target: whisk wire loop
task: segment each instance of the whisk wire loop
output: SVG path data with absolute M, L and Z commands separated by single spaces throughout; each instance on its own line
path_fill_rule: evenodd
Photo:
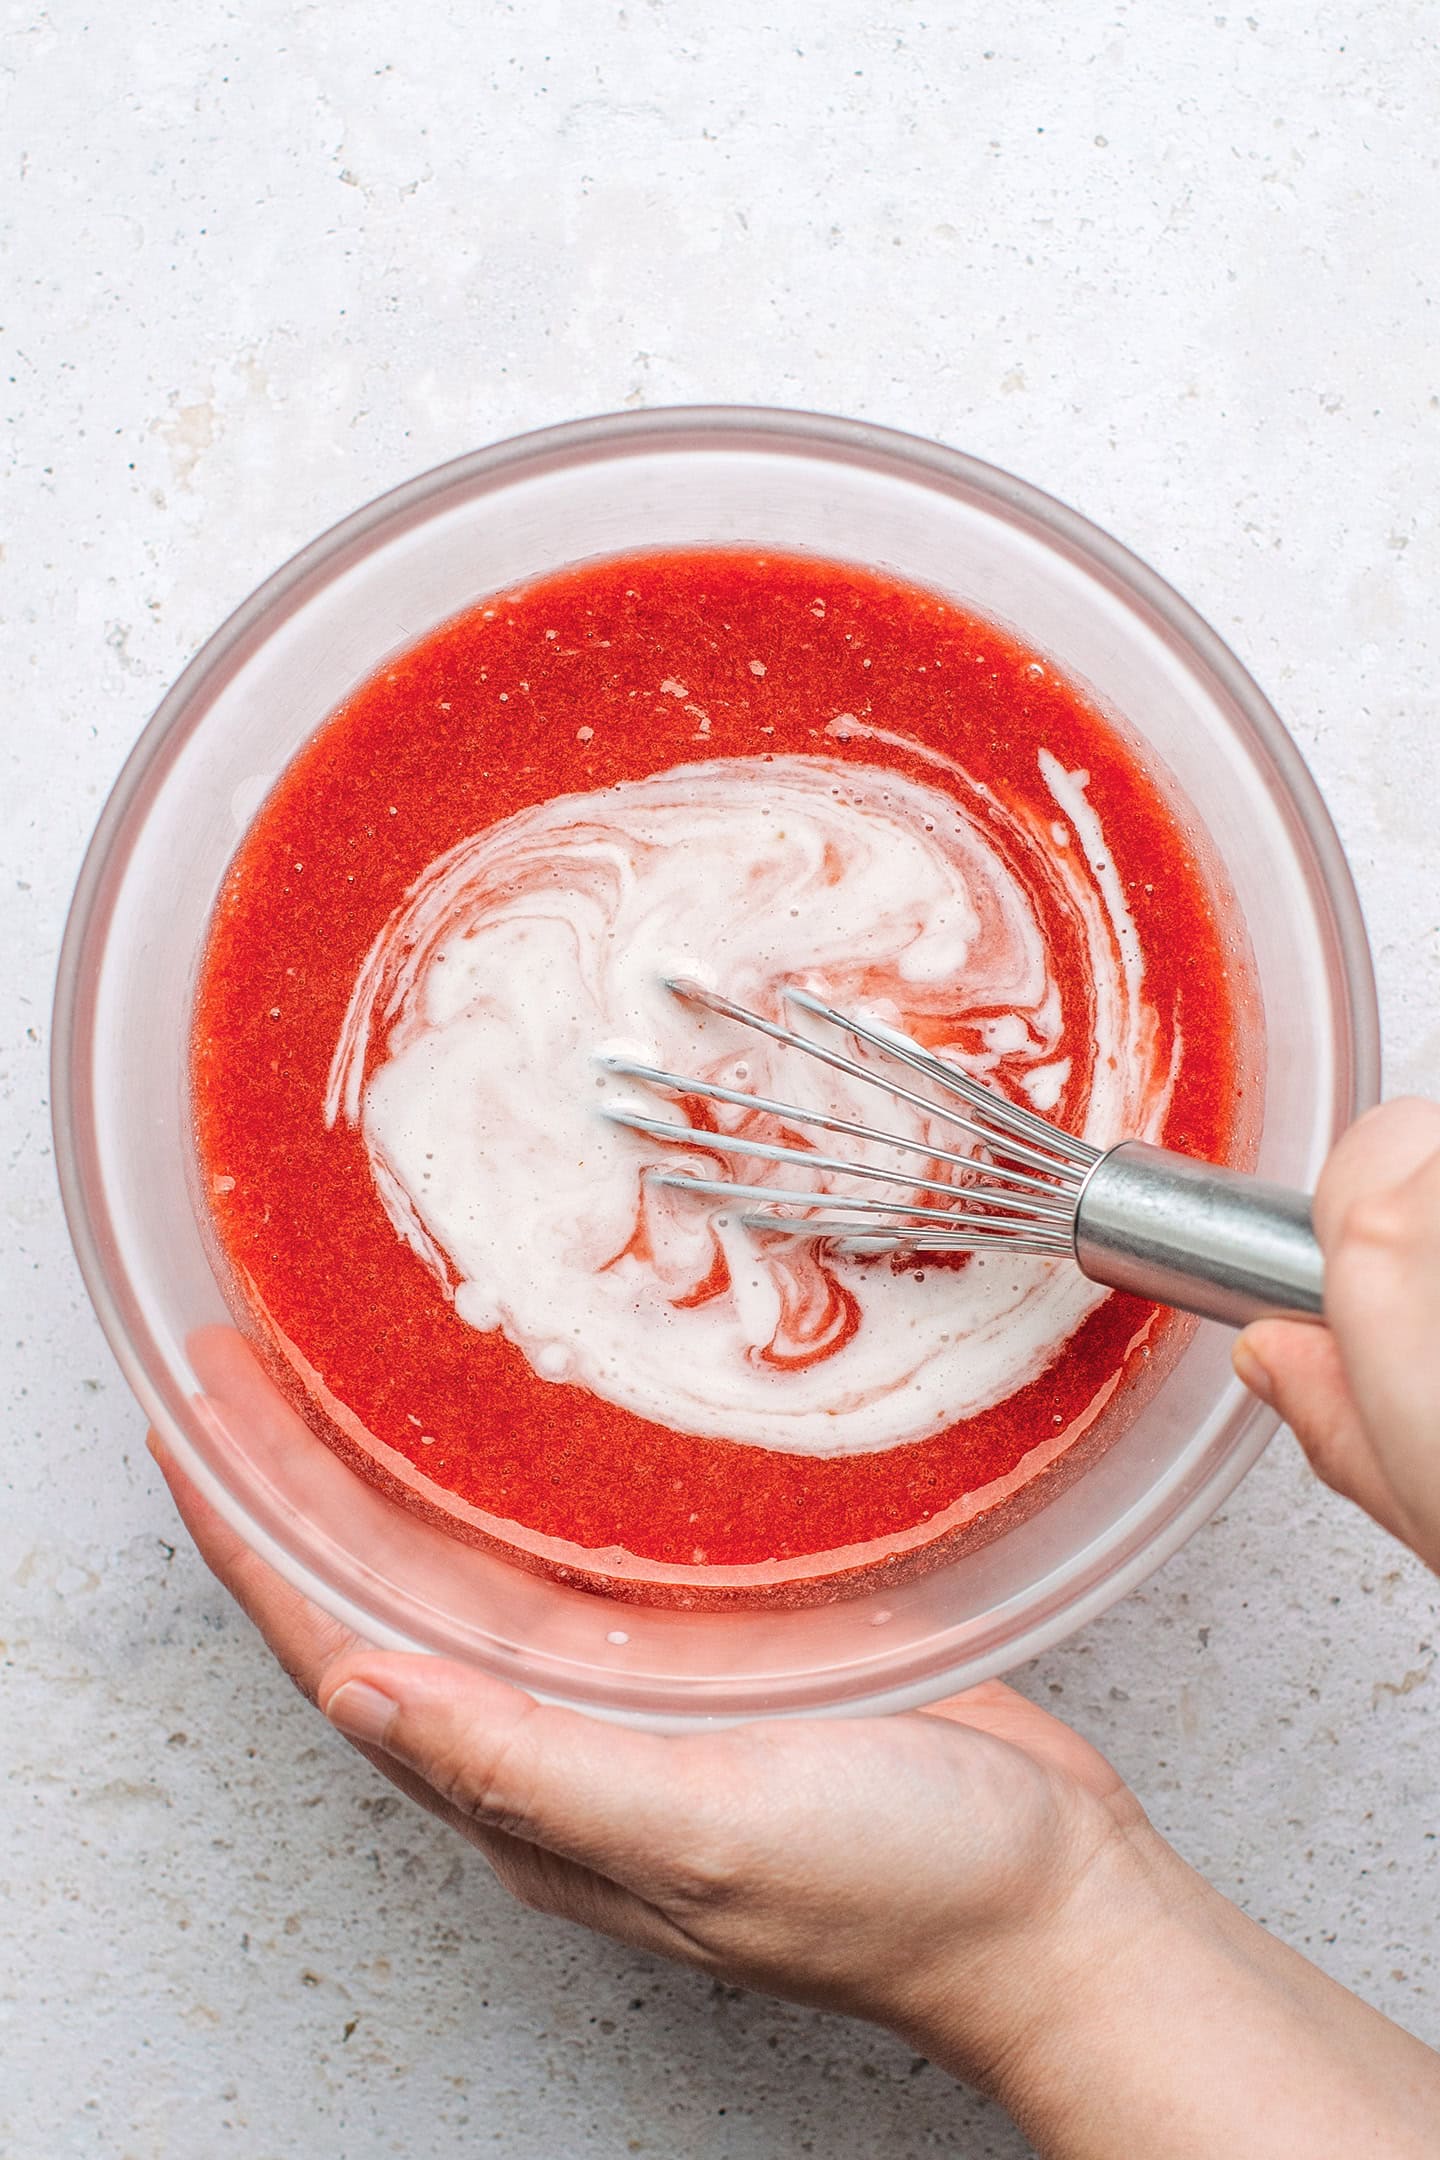
M 953 1240 L 959 1246 L 967 1229 L 997 1227 L 986 1217 L 969 1218 L 953 1210 L 841 1195 L 831 1190 L 799 1191 L 778 1193 L 775 1187 L 704 1178 L 679 1171 L 652 1170 L 646 1173 L 647 1183 L 665 1189 L 728 1202 L 739 1201 L 772 1202 L 779 1198 L 794 1206 L 843 1208 L 854 1213 L 892 1218 L 898 1215 L 911 1220 L 943 1226 L 949 1231 L 962 1233 Z M 782 1228 L 792 1235 L 818 1235 L 813 1220 L 778 1215 L 751 1213 L 742 1219 L 751 1227 Z
M 965 1136 L 971 1150 L 887 1131 L 859 1119 L 782 1100 L 713 1079 L 681 1075 L 613 1052 L 597 1060 L 607 1072 L 678 1097 L 714 1102 L 790 1126 L 807 1127 L 921 1160 L 922 1166 L 859 1160 L 782 1140 L 651 1116 L 641 1107 L 617 1102 L 605 1111 L 611 1121 L 649 1139 L 738 1161 L 794 1167 L 806 1173 L 804 1189 L 746 1183 L 653 1164 L 644 1172 L 648 1186 L 724 1203 L 750 1203 L 737 1219 L 747 1230 L 795 1239 L 826 1239 L 856 1253 L 1004 1249 L 1057 1257 L 1070 1252 L 1077 1197 L 1100 1151 L 1059 1131 L 893 1031 L 843 1014 L 803 989 L 786 989 L 787 1002 L 881 1054 L 874 1066 L 696 983 L 675 979 L 666 985 L 677 997 L 761 1034 L 846 1077 L 883 1091 L 920 1114 L 927 1129 L 937 1123 Z M 884 1200 L 807 1183 L 829 1177 L 894 1187 Z M 897 1062 L 953 1099 L 921 1093 L 895 1078 Z
M 969 1092 L 956 1086 L 952 1092 L 986 1115 L 985 1123 L 901 1085 L 889 1073 L 867 1067 L 824 1044 L 747 1009 L 707 987 L 678 978 L 667 980 L 666 987 L 679 998 L 748 1026 L 783 1045 L 795 1049 L 920 1111 L 963 1131 L 989 1148 L 1004 1140 L 1006 1155 L 1036 1171 L 1058 1176 L 1066 1166 L 1053 1145 L 1042 1149 L 1031 1145 L 1007 1119 L 989 1117 L 991 1103 L 1032 1125 L 1039 1137 L 1049 1132 L 1066 1147 L 1086 1151 L 1075 1158 L 1075 1169 L 1098 1158 L 1098 1152 L 1065 1136 L 1057 1136 L 1043 1121 L 1020 1110 L 899 1037 L 864 1027 L 799 991 L 787 990 L 786 998 L 858 1035 L 889 1055 L 899 1057 L 902 1046 L 907 1054 L 899 1060 L 946 1085 L 951 1080 L 966 1079 Z
M 785 990 L 787 1001 L 884 1052 L 978 1109 L 992 1130 L 996 1128 L 1020 1141 L 1034 1141 L 1052 1161 L 1056 1155 L 1078 1167 L 1087 1168 L 1100 1159 L 1101 1150 L 1052 1126 L 1045 1120 L 972 1079 L 960 1069 L 934 1057 L 895 1031 L 879 1028 L 842 1013 L 797 986 Z
M 733 1182 L 649 1163 L 641 1171 L 648 1185 L 739 1207 L 738 1225 L 775 1240 L 824 1240 L 839 1254 L 891 1254 L 910 1261 L 957 1250 L 1071 1260 L 1093 1281 L 1236 1326 L 1267 1314 L 1318 1322 L 1324 1315 L 1324 1264 L 1307 1195 L 1137 1140 L 1121 1140 L 1104 1151 L 1059 1129 L 894 1030 L 844 1014 L 798 986 L 785 990 L 786 1002 L 881 1055 L 871 1066 L 693 982 L 669 982 L 675 996 L 736 1022 L 917 1110 L 926 1136 L 935 1120 L 967 1136 L 976 1151 L 968 1153 L 699 1077 L 691 1079 L 614 1055 L 599 1060 L 608 1071 L 680 1097 L 714 1101 L 747 1112 L 922 1158 L 924 1168 L 908 1170 L 646 1115 L 619 1103 L 604 1115 L 641 1135 L 693 1151 L 795 1168 L 810 1178 L 832 1176 L 891 1185 L 897 1196 L 875 1199 L 840 1190 Z M 896 1064 L 917 1075 L 951 1103 L 915 1091 L 893 1078 Z M 909 1192 L 946 1199 L 940 1207 L 906 1197 Z
M 921 1156 L 973 1175 L 977 1167 L 976 1156 L 944 1148 L 929 1140 L 914 1140 L 865 1124 L 702 1079 L 678 1075 L 607 1052 L 596 1060 L 607 1072 L 676 1094 L 712 1100 Z M 665 1126 L 615 1106 L 609 1113 L 613 1120 L 656 1136 L 725 1145 L 726 1136 L 710 1134 L 691 1126 Z M 1001 1183 L 1043 1198 L 1055 1192 L 1054 1176 L 1042 1177 L 1005 1163 L 988 1162 L 983 1165 L 986 1183 Z M 865 1174 L 860 1166 L 846 1162 L 843 1168 Z M 896 1172 L 897 1182 L 919 1182 Z M 955 1189 L 947 1182 L 943 1189 Z

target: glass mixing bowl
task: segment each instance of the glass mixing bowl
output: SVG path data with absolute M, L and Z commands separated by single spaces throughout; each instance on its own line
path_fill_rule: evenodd
M 277 1394 L 235 1331 L 208 1254 L 191 1153 L 186 1073 L 192 992 L 207 918 L 240 833 L 294 750 L 386 656 L 487 594 L 586 558 L 663 546 L 752 543 L 858 561 L 940 590 L 1016 631 L 1154 747 L 1218 853 L 1252 943 L 1269 1044 L 1259 1173 L 1309 1187 L 1334 1136 L 1377 1092 L 1378 1038 L 1372 972 L 1353 884 L 1317 789 L 1275 712 L 1221 641 L 1155 574 L 1070 509 L 971 457 L 872 426 L 784 411 L 718 408 L 623 414 L 563 426 L 488 448 L 420 477 L 345 520 L 273 576 L 211 639 L 166 697 L 119 777 L 84 863 L 61 956 L 54 1043 L 57 1157 L 70 1225 L 90 1294 L 129 1383 L 183 1467 L 244 1538 L 294 1584 L 375 1643 L 461 1655 L 548 1698 L 655 1725 L 773 1713 L 875 1711 L 919 1704 L 1018 1664 L 1100 1612 L 1150 1573 L 1209 1515 L 1258 1456 L 1276 1422 L 1232 1380 L 1225 1332 L 1203 1326 L 1122 1437 L 1030 1519 L 918 1582 L 807 1610 L 694 1613 L 624 1606 L 536 1577 L 452 1539 L 390 1503 L 316 1440 Z

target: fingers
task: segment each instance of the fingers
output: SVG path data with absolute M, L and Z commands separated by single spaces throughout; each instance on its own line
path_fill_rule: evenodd
M 543 1704 L 467 1665 L 431 1657 L 361 1651 L 344 1656 L 322 1676 L 319 1699 L 325 1714 L 349 1737 L 389 1754 L 424 1779 L 461 1816 L 485 1829 L 537 1845 L 642 1895 L 683 1882 L 688 1856 L 714 1847 L 709 1831 L 718 1813 L 713 1787 L 697 1774 L 693 1742 L 668 1740 Z
M 586 1918 L 622 1939 L 676 1955 L 695 1948 L 659 1914 L 629 1910 L 627 1891 L 643 1903 L 649 1887 L 704 1893 L 705 1866 L 698 1859 L 706 1821 L 717 1813 L 715 1789 L 689 1770 L 689 1753 L 651 1736 L 537 1704 L 524 1694 L 469 1667 L 423 1656 L 375 1652 L 292 1587 L 248 1546 L 175 1464 L 154 1434 L 151 1446 L 187 1528 L 211 1571 L 236 1598 L 294 1681 L 401 1791 L 471 1837 L 527 1901 Z M 590 1868 L 614 1876 L 613 1893 L 580 1882 Z M 534 1843 L 550 1848 L 551 1859 L 527 1857 L 520 1847 Z
M 1339 1344 L 1354 1395 L 1378 1439 L 1404 1435 L 1418 1418 L 1432 1431 L 1440 1389 L 1440 1106 L 1401 1102 L 1384 1125 L 1375 1117 L 1373 1149 L 1361 1138 L 1342 1154 L 1333 1177 L 1325 1177 L 1322 1235 L 1327 1257 L 1326 1316 Z
M 572 1860 L 525 1843 L 521 1837 L 494 1826 L 474 1804 L 465 1776 L 452 1780 L 453 1793 L 436 1788 L 424 1750 L 410 1763 L 373 1742 L 367 1729 L 346 1733 L 377 1769 L 413 1801 L 468 1837 L 483 1853 L 503 1885 L 526 1905 L 593 1927 L 634 1948 L 693 1959 L 696 1946 L 646 1901 Z M 187 1529 L 211 1572 L 234 1595 L 296 1684 L 313 1700 L 336 1661 L 362 1649 L 357 1637 L 297 1592 L 252 1550 L 178 1468 L 154 1432 L 147 1439 Z M 496 1686 L 511 1712 L 528 1707 L 528 1699 Z M 332 1704 L 337 1691 L 332 1681 L 326 1691 Z M 424 1665 L 418 1658 L 390 1662 Z M 388 1724 L 389 1699 L 382 1699 Z M 507 1781 L 495 1790 L 511 1791 Z
M 1342 1135 L 1324 1166 L 1315 1195 L 1315 1228 L 1327 1255 L 1340 1240 L 1349 1211 L 1355 1204 L 1400 1186 L 1440 1153 L 1440 1104 L 1416 1098 L 1399 1098 L 1369 1111 Z
M 1436 1566 L 1440 1557 L 1440 1104 L 1402 1098 L 1371 1112 L 1342 1137 L 1322 1172 L 1315 1199 L 1316 1231 L 1326 1255 L 1326 1332 L 1276 1321 L 1253 1325 L 1238 1339 L 1234 1354 L 1237 1373 L 1291 1423 L 1318 1474 Z
M 599 1873 L 546 1849 L 472 1823 L 467 1834 L 484 1854 L 501 1885 L 522 1904 L 604 1934 L 635 1949 L 708 1966 L 712 1962 L 703 1949 L 651 1903 Z
M 1270 1320 L 1253 1324 L 1237 1340 L 1231 1353 L 1238 1378 L 1273 1407 L 1293 1430 L 1315 1474 L 1332 1489 L 1361 1507 L 1393 1535 L 1403 1536 L 1387 1480 L 1350 1391 L 1337 1342 L 1328 1330 L 1290 1321 Z
M 354 1634 L 286 1582 L 263 1558 L 252 1550 L 176 1465 L 156 1433 L 146 1438 L 184 1523 L 207 1566 L 242 1607 L 295 1684 L 314 1701 L 317 1684 L 327 1664 L 358 1643 Z

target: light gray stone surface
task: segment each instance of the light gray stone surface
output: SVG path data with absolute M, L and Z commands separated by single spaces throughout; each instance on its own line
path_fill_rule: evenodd
M 0 45 L 4 224 L 3 756 L 4 1158 L 3 1876 L 0 2151 L 14 2160 L 507 2156 L 1018 2155 L 1025 2147 L 999 2115 L 866 2030 L 726 1992 L 510 1908 L 478 1863 L 393 1798 L 291 1693 L 183 1543 L 78 1283 L 55 1194 L 46 1108 L 49 986 L 70 880 L 106 788 L 161 690 L 218 619 L 295 546 L 384 486 L 479 442 L 588 410 L 690 399 L 793 403 L 870 416 L 961 444 L 1065 496 L 1139 550 L 1206 612 L 1273 693 L 1319 775 L 1356 868 L 1378 952 L 1392 1087 L 1436 1087 L 1440 1057 L 1440 800 L 1434 691 L 1440 594 L 1438 22 L 1426 0 L 1257 0 L 1148 8 L 1123 1 L 637 0 L 439 0 L 33 7 L 17 0 Z M 1440 1627 L 1433 1584 L 1357 1517 L 1316 1490 L 1283 1440 L 1217 1519 L 1143 1592 L 1019 1678 L 1108 1748 L 1182 1849 L 1263 1920 L 1427 2037 L 1439 2040 Z

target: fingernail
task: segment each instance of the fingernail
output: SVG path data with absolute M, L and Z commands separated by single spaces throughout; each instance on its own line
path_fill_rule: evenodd
M 395 1700 L 367 1682 L 355 1680 L 343 1683 L 325 1703 L 325 1714 L 331 1723 L 347 1737 L 373 1745 L 382 1744 L 399 1707 Z
M 1256 1353 L 1246 1337 L 1241 1335 L 1232 1348 L 1232 1363 L 1237 1376 L 1249 1390 L 1267 1404 L 1274 1404 L 1274 1381 L 1269 1369 Z

